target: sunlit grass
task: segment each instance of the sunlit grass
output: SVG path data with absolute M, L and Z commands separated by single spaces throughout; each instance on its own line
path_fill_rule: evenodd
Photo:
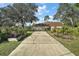
M 22 41 L 17 42 L 13 41 L 15 42 L 4 42 L 0 44 L 0 56 L 6 56 L 10 54 L 21 42 Z
M 74 54 L 78 56 L 79 56 L 79 38 L 72 40 L 65 39 L 58 37 L 54 35 L 51 35 L 54 33 L 48 32 L 49 34 L 61 43 L 67 48 Z

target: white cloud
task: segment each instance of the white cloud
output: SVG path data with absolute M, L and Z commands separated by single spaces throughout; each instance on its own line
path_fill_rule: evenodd
M 48 16 L 50 17 L 49 21 L 52 21 L 53 20 L 53 16 L 52 15 Z
M 36 23 L 40 23 L 44 22 L 44 18 L 42 17 L 40 17 L 40 20 Z
M 46 7 L 46 5 L 42 5 L 44 6 L 39 6 L 38 9 L 45 9 Z
M 44 13 L 48 13 L 49 11 L 48 9 L 47 11 L 47 6 L 45 5 L 41 6 L 38 7 L 38 12 L 35 14 L 38 16 L 40 16 L 44 14 Z
M 37 15 L 37 16 L 41 16 L 43 13 L 42 12 L 38 12 Z
M 46 10 L 46 5 L 42 5 L 44 6 L 39 6 L 38 8 L 38 12 L 41 12 L 42 10 Z
M 43 14 L 39 12 L 38 14 L 41 15 Z
M 41 6 L 39 6 L 38 9 L 38 13 L 37 11 L 36 16 L 41 16 L 45 11 L 49 12 L 45 9 L 47 9 L 47 6 L 45 5 Z
M 34 15 L 39 16 L 40 16 L 44 13 L 41 12 L 38 12 Z
M 53 16 L 50 15 L 50 17 L 49 15 L 50 19 L 53 19 Z
M 46 15 L 51 11 L 49 10 L 48 10 L 46 5 L 43 5 L 38 7 L 38 13 L 37 11 L 36 16 L 41 20 L 37 22 L 41 23 L 39 22 L 44 22 L 44 17 L 42 17 Z M 52 16 L 49 17 L 52 18 Z

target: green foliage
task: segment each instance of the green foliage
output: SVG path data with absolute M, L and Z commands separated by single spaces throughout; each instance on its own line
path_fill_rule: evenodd
M 63 26 L 63 30 L 64 34 L 69 34 L 73 32 L 72 27 L 65 26 L 64 28 Z
M 76 3 L 75 6 L 79 7 L 79 3 Z
M 7 33 L 0 33 L 0 42 L 7 41 L 8 38 Z
M 70 35 L 75 36 L 79 36 L 79 27 L 75 27 L 65 26 L 64 27 L 60 29 L 56 29 L 56 33 L 63 33 L 65 35 Z
M 40 20 L 35 16 L 35 14 L 37 11 L 38 6 L 36 4 L 32 3 L 14 3 L 12 4 L 11 4 L 3 8 L 0 8 L 0 12 L 1 10 L 0 15 L 0 25 L 3 26 L 3 25 L 6 26 L 15 26 L 15 24 L 20 23 L 21 23 L 22 27 L 25 27 L 23 26 L 27 23 L 25 22 L 31 22 Z M 4 16 L 3 17 L 3 15 L 4 15 Z
M 59 33 L 61 32 L 61 29 L 56 29 L 58 28 L 51 30 L 52 33 L 56 32 Z
M 18 45 L 22 42 L 20 41 L 18 42 L 4 42 L 0 44 L 0 56 L 8 56 Z
M 52 35 L 50 32 L 51 35 L 61 43 L 73 53 L 77 56 L 79 56 L 79 38 L 78 36 L 76 40 L 67 40 L 69 39 L 66 40 L 60 37 L 54 36 L 56 35 Z
M 73 29 L 72 35 L 79 36 L 79 29 L 77 28 L 73 28 L 72 31 Z
M 63 23 L 64 21 L 64 24 L 71 26 L 75 27 L 73 26 L 75 26 L 78 21 L 79 23 L 79 12 L 78 14 L 79 10 L 79 7 L 78 6 L 79 4 L 73 4 L 67 3 L 62 3 L 64 4 L 60 4 L 57 12 L 54 16 L 54 19 L 58 19 L 59 20 L 60 19 Z
M 74 35 L 75 36 L 79 36 L 79 30 L 78 32 L 79 29 L 76 27 L 68 27 L 65 31 L 64 29 L 64 33 L 67 34 Z
M 28 29 L 27 28 L 19 27 L 1 27 L 0 30 L 0 42 L 7 41 L 8 41 L 8 38 L 18 38 L 19 36 L 19 40 L 22 40 L 26 37 L 32 34 L 31 30 L 28 34 Z
M 50 18 L 47 14 L 44 18 L 44 21 L 48 21 Z

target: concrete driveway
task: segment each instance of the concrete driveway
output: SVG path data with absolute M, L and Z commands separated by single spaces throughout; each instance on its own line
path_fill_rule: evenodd
M 34 32 L 33 33 L 33 34 L 27 38 L 14 50 L 9 56 L 74 56 L 74 54 L 72 53 L 59 42 L 48 34 L 47 32 L 43 31 L 36 31 Z

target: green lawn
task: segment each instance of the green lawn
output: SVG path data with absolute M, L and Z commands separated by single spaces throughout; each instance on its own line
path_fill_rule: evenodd
M 10 54 L 21 42 L 22 41 L 16 41 L 18 42 L 14 41 L 12 42 L 4 42 L 0 43 L 0 56 L 6 56 Z M 32 31 L 28 31 L 27 33 L 27 37 L 31 35 L 32 33 Z
M 79 38 L 78 38 L 75 40 L 71 40 L 63 39 L 59 37 L 57 37 L 54 35 L 52 34 L 54 33 L 49 32 L 47 32 L 61 43 L 73 53 L 77 56 L 79 56 Z
M 4 42 L 0 44 L 0 56 L 6 56 L 10 54 L 21 42 L 21 41 L 17 42 Z

